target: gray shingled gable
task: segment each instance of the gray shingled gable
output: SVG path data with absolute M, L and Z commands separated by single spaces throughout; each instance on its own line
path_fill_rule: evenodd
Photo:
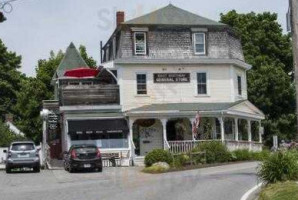
M 227 25 L 205 18 L 187 11 L 169 4 L 168 6 L 162 8 L 145 15 L 136 18 L 125 22 L 122 24 L 131 25 L 185 25 L 206 26 L 227 26 Z
M 76 48 L 74 44 L 71 42 L 66 51 L 64 57 L 59 65 L 53 78 L 58 77 L 58 78 L 63 76 L 66 70 L 68 70 L 78 68 L 89 68 L 85 61 L 84 60 L 81 56 L 79 52 Z

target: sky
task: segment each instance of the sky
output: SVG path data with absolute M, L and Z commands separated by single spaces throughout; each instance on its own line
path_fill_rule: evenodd
M 284 30 L 286 30 L 286 13 L 288 9 L 288 0 L 170 0 L 152 0 L 148 1 L 140 0 L 18 0 L 11 3 L 13 9 L 11 13 L 5 14 L 7 19 L 4 23 L 0 23 L 0 38 L 11 52 L 13 51 L 22 56 L 22 68 L 19 70 L 29 76 L 35 76 L 35 70 L 38 60 L 48 58 L 51 50 L 55 52 L 61 49 L 63 52 L 72 41 L 77 47 L 81 44 L 86 46 L 88 54 L 92 56 L 99 64 L 100 56 L 100 40 L 105 43 L 115 29 L 115 15 L 116 11 L 125 11 L 125 20 L 131 19 L 168 5 L 170 2 L 174 5 L 181 8 L 202 16 L 218 21 L 220 17 L 220 13 L 225 13 L 234 9 L 239 13 L 247 13 L 252 11 L 258 13 L 266 11 L 274 12 L 278 14 L 278 20 Z M 0 0 L 2 2 L 8 0 Z

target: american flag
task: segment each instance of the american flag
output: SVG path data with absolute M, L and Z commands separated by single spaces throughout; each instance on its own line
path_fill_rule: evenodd
M 200 115 L 199 110 L 196 114 L 195 121 L 193 121 L 192 130 L 194 137 L 195 139 L 197 137 L 199 124 L 200 124 Z

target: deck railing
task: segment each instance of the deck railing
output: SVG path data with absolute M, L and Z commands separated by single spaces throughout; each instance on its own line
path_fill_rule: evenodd
M 169 147 L 170 145 L 169 151 L 174 154 L 181 153 L 185 153 L 190 151 L 194 148 L 201 143 L 213 141 L 221 141 L 219 140 L 184 140 L 180 141 L 168 141 Z

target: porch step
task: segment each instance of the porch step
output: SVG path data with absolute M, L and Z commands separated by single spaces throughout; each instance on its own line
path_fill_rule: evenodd
M 144 161 L 145 157 L 143 156 L 138 156 L 134 158 L 134 165 L 137 166 L 144 167 L 145 166 Z

